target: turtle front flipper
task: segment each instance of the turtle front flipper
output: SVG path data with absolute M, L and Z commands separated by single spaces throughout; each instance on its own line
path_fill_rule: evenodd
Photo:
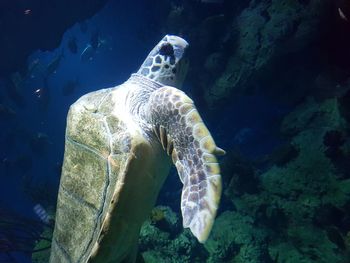
M 211 135 L 200 116 L 192 100 L 183 92 L 175 88 L 169 86 L 165 86 L 155 91 L 151 94 L 147 110 L 155 133 L 163 147 L 171 157 L 176 167 L 183 186 L 181 202 L 181 208 L 183 219 L 183 226 L 188 227 L 201 243 L 205 242 L 209 234 L 213 224 L 220 199 L 222 189 L 220 171 L 219 165 L 215 155 L 225 154 L 223 150 L 217 147 Z

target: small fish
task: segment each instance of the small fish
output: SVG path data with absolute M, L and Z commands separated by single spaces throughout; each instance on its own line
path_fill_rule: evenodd
M 45 209 L 43 208 L 41 204 L 36 204 L 33 208 L 33 210 L 35 213 L 43 223 L 48 224 L 52 221 L 52 219 Z
M 87 62 L 93 60 L 93 58 L 95 54 L 96 51 L 95 50 L 89 43 L 84 50 L 82 52 L 80 56 L 80 60 L 83 62 Z
M 50 100 L 50 90 L 48 82 L 48 78 L 45 77 L 43 81 L 44 81 L 44 86 L 37 89 L 34 91 L 34 95 L 37 97 L 40 109 L 46 111 L 48 107 Z
M 68 42 L 68 44 L 67 44 L 69 49 L 71 53 L 76 54 L 78 50 L 77 42 L 75 37 L 71 37 Z
M 32 11 L 31 9 L 28 9 L 24 10 L 24 15 L 30 15 Z
M 39 100 L 41 98 L 43 93 L 43 89 L 41 88 L 39 88 L 35 90 L 34 93 Z
M 341 9 L 342 8 L 338 8 L 338 11 L 340 18 L 346 21 L 348 21 L 348 20 L 344 13 Z

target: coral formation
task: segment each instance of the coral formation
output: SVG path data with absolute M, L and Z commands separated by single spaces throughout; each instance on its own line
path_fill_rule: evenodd
M 42 236 L 44 236 L 47 238 L 38 241 L 35 246 L 34 248 L 34 252 L 32 255 L 32 262 L 35 263 L 45 263 L 49 262 L 50 253 L 50 249 L 52 236 L 52 229 L 48 228 L 43 231 Z
M 165 216 L 164 220 L 168 223 L 168 227 L 165 228 L 161 226 L 159 227 L 153 224 L 151 220 L 145 222 L 141 230 L 139 242 L 139 248 L 146 263 L 159 262 L 170 262 L 174 263 L 187 262 L 202 262 L 205 258 L 205 252 L 203 248 L 197 251 L 199 247 L 198 243 L 188 230 L 183 230 L 179 226 L 178 222 L 179 220 L 178 215 L 173 212 L 169 207 L 161 206 L 154 208 L 157 209 L 162 210 Z
M 267 240 L 267 234 L 263 229 L 259 229 L 254 226 L 254 219 L 246 215 L 231 211 L 226 211 L 218 217 L 212 233 L 211 237 L 205 245 L 206 250 L 208 251 L 210 256 L 206 262 L 228 262 L 229 260 L 233 260 L 233 262 L 271 262 L 267 252 L 267 248 L 264 244 Z
M 159 229 L 161 230 L 169 233 L 171 237 L 179 233 L 181 226 L 179 222 L 179 220 L 177 216 L 169 207 L 163 206 L 156 206 L 156 207 L 152 209 L 150 217 L 150 223 L 155 226 Z
M 164 219 L 165 217 L 164 211 L 163 210 L 156 207 L 157 208 L 154 208 L 151 212 L 151 214 L 150 219 L 153 224 L 154 224 Z
M 329 1 L 309 1 L 305 2 L 284 0 L 282 1 L 252 1 L 249 6 L 241 13 L 233 23 L 233 25 L 236 29 L 237 39 L 237 46 L 229 57 L 226 67 L 221 76 L 217 78 L 213 86 L 208 87 L 206 98 L 209 104 L 215 103 L 215 101 L 220 100 L 235 93 L 243 91 L 249 87 L 249 83 L 263 75 L 265 80 L 281 69 L 274 67 L 275 60 L 281 60 L 286 54 L 298 52 L 312 43 L 318 37 L 320 30 L 322 14 L 326 12 L 329 5 Z
M 344 211 L 346 206 L 350 201 L 350 180 L 339 179 L 339 171 L 326 154 L 327 147 L 324 143 L 326 135 L 326 144 L 332 143 L 340 147 L 339 139 L 328 138 L 337 134 L 334 130 L 345 132 L 346 123 L 339 112 L 339 103 L 335 97 L 318 104 L 312 100 L 307 100 L 283 119 L 281 130 L 291 137 L 291 143 L 298 151 L 298 155 L 282 166 L 273 166 L 265 172 L 260 175 L 262 189 L 258 195 L 252 195 L 246 194 L 239 197 L 230 195 L 239 213 L 250 215 L 260 227 L 269 232 L 269 236 L 273 238 L 268 247 L 271 258 L 278 258 L 278 262 L 341 262 L 345 258 L 342 249 L 341 241 L 346 235 L 350 225 L 340 227 L 338 223 L 330 218 L 327 224 L 328 228 L 333 225 L 336 231 L 324 231 L 320 226 L 314 225 L 315 221 L 319 220 L 320 212 L 330 206 Z M 341 220 L 345 215 L 336 219 Z

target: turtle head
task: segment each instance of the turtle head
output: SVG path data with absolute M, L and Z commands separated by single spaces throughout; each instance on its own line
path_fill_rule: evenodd
M 187 41 L 177 36 L 171 35 L 166 35 L 153 49 L 149 54 L 138 71 L 138 73 L 146 77 L 155 81 L 159 82 L 164 85 L 174 86 L 180 88 L 187 72 L 188 65 L 187 61 L 183 59 L 184 52 L 188 45 Z

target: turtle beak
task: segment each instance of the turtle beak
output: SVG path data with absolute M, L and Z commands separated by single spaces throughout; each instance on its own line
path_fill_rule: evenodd
M 182 38 L 178 36 L 172 35 L 167 35 L 164 37 L 168 39 L 167 40 L 173 47 L 177 47 L 182 49 L 186 49 L 189 45 L 187 41 Z
M 183 56 L 186 49 L 189 45 L 187 41 L 180 37 L 173 35 L 166 35 L 167 41 L 173 46 L 174 50 L 174 54 L 176 61 L 176 62 L 180 61 Z

